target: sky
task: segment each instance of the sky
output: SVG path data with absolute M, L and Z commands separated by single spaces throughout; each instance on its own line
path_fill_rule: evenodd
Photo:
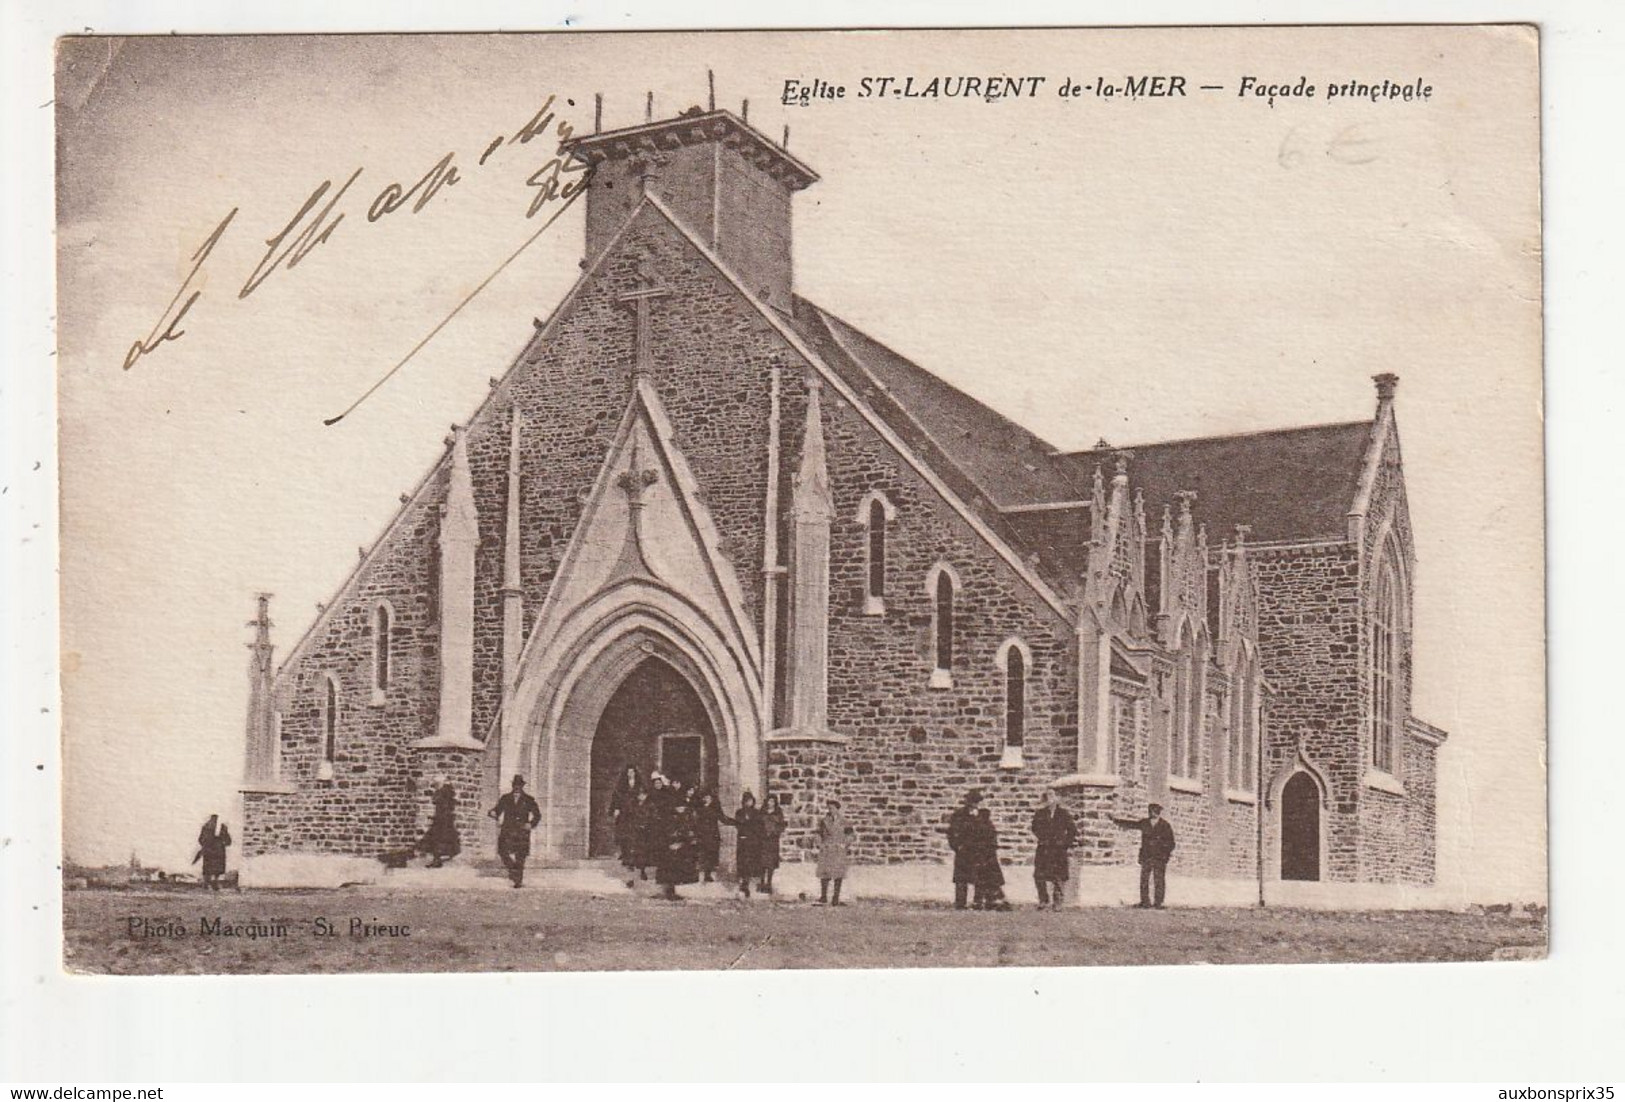
M 823 177 L 795 200 L 797 290 L 1063 448 L 1361 419 L 1374 409 L 1373 373 L 1399 374 L 1398 413 L 1417 548 L 1414 712 L 1452 734 L 1440 758 L 1440 878 L 1450 890 L 1482 898 L 1533 898 L 1545 892 L 1544 675 L 1537 90 L 1533 39 L 1518 29 L 1271 30 L 504 36 L 81 40 L 61 49 L 57 98 L 65 849 L 72 859 L 184 865 L 207 814 L 237 818 L 253 593 L 270 590 L 278 651 L 285 654 L 440 452 L 449 426 L 466 418 L 580 273 L 582 210 L 568 209 L 352 415 L 328 427 L 529 237 L 558 205 L 527 219 L 528 179 L 552 154 L 545 140 L 481 153 L 552 100 L 560 119 L 587 130 L 600 92 L 606 129 L 640 122 L 651 90 L 656 118 L 705 102 L 712 69 L 719 105 L 742 110 Z M 272 238 L 324 180 L 336 188 L 360 169 L 328 240 L 239 298 Z M 1044 75 L 1039 96 L 998 101 L 858 97 L 864 76 Z M 1189 96 L 1132 100 L 1058 96 L 1059 84 L 1130 75 L 1186 74 Z M 366 205 L 392 181 L 408 188 L 451 152 L 462 177 L 424 203 L 367 221 Z M 123 367 L 132 342 L 150 334 L 213 231 L 236 210 L 191 281 L 183 334 Z M 1327 100 L 1328 83 L 1430 84 L 1426 101 Z M 846 86 L 847 96 L 800 107 L 778 103 L 786 79 Z M 1242 76 L 1317 87 L 1315 98 L 1237 95 Z

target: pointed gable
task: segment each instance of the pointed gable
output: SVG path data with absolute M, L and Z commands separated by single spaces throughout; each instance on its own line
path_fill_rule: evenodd
M 648 583 L 677 594 L 703 614 L 755 669 L 760 669 L 759 644 L 751 627 L 737 573 L 721 550 L 721 536 L 700 496 L 697 480 L 673 437 L 672 427 L 653 383 L 640 378 L 525 647 L 528 652 L 541 645 L 573 611 L 620 584 L 633 580 Z

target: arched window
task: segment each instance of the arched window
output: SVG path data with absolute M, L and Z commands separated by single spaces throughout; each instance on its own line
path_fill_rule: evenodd
M 1397 571 L 1391 555 L 1385 555 L 1377 575 L 1370 617 L 1371 743 L 1371 766 L 1394 777 L 1399 773 L 1397 748 L 1401 715 L 1400 663 L 1402 647 L 1402 608 L 1403 594 Z
M 1228 700 L 1229 724 L 1227 754 L 1227 786 L 1235 792 L 1253 793 L 1257 733 L 1255 667 L 1256 660 L 1249 649 L 1244 646 L 1237 662 Z
M 952 686 L 952 670 L 954 653 L 955 603 L 958 580 L 951 567 L 940 563 L 933 567 L 928 577 L 927 591 L 932 603 L 933 615 L 932 619 L 933 669 L 928 683 L 932 688 L 947 688 Z
M 1188 624 L 1180 632 L 1180 653 L 1176 670 L 1174 712 L 1169 759 L 1170 775 L 1189 781 L 1197 780 L 1203 703 L 1197 637 Z
M 321 698 L 320 702 L 322 742 L 322 754 L 318 769 L 318 778 L 331 780 L 336 754 L 337 731 L 339 720 L 339 695 L 337 680 L 332 675 L 324 675 L 319 683 Z
M 1005 703 L 1004 714 L 1004 740 L 1001 768 L 1012 768 L 1022 766 L 1026 715 L 1027 681 L 1031 667 L 1031 656 L 1025 644 L 1018 639 L 1012 638 L 1003 643 L 996 654 L 996 665 L 1003 674 Z
M 381 601 L 375 606 L 373 628 L 373 703 L 381 704 L 392 677 L 392 641 L 393 615 L 389 602 Z
M 895 515 L 895 509 L 886 497 L 878 491 L 870 491 L 859 505 L 857 520 L 866 529 L 866 566 L 864 588 L 864 614 L 879 615 L 884 613 L 886 583 L 888 523 Z

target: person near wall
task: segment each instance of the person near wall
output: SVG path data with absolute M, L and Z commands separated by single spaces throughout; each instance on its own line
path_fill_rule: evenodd
M 817 825 L 818 852 L 816 866 L 816 874 L 820 882 L 820 896 L 817 905 L 843 906 L 841 898 L 842 885 L 849 867 L 849 848 L 854 836 L 853 830 L 846 824 L 839 799 L 829 799 L 826 812 Z M 833 896 L 830 890 L 833 881 Z
M 696 840 L 696 861 L 698 870 L 704 883 L 713 883 L 720 860 L 721 838 L 720 828 L 723 823 L 734 825 L 734 821 L 729 819 L 716 797 L 708 788 L 697 791 L 691 804 Z
M 226 825 L 220 822 L 217 814 L 212 814 L 201 828 L 198 837 L 198 850 L 193 859 L 193 863 L 202 862 L 202 877 L 204 885 L 211 890 L 219 891 L 221 879 L 226 874 L 226 851 L 233 841 Z
M 1012 908 L 1005 898 L 1003 887 L 1005 882 L 998 850 L 998 833 L 989 808 L 982 806 L 977 809 L 971 820 L 966 846 L 969 851 L 968 860 L 972 868 L 973 909 L 1007 911 Z
M 694 810 L 679 790 L 677 795 L 666 800 L 666 811 L 658 814 L 659 824 L 656 835 L 660 847 L 656 867 L 656 879 L 663 889 L 663 898 L 677 902 L 683 898 L 677 891 L 678 886 L 697 882 L 697 844 Z
M 1045 789 L 1040 806 L 1033 815 L 1031 829 L 1036 841 L 1034 876 L 1039 908 L 1049 907 L 1060 910 L 1065 885 L 1070 875 L 1069 851 L 1077 839 L 1076 825 L 1071 815 L 1059 801 L 1053 789 Z
M 973 834 L 972 824 L 982 799 L 981 791 L 972 789 L 966 793 L 960 806 L 949 815 L 947 825 L 947 842 L 954 855 L 952 875 L 954 887 L 954 909 L 965 910 L 970 889 L 975 880 L 975 869 L 972 852 L 965 847 Z
M 759 846 L 759 864 L 762 871 L 761 890 L 770 895 L 774 892 L 773 880 L 775 872 L 781 863 L 780 842 L 786 827 L 786 820 L 780 805 L 779 796 L 770 793 L 765 798 L 762 810 L 762 825 Z
M 517 774 L 512 778 L 511 791 L 500 798 L 496 806 L 487 814 L 498 822 L 497 855 L 507 869 L 514 889 L 522 887 L 525 863 L 529 856 L 531 832 L 541 819 L 540 809 L 535 800 L 525 792 L 525 779 Z
M 1166 868 L 1177 844 L 1172 826 L 1162 816 L 1163 807 L 1156 803 L 1150 803 L 1147 818 L 1132 820 L 1113 816 L 1112 821 L 1122 828 L 1140 830 L 1141 838 L 1138 858 L 1141 870 L 1139 907 L 1163 909 L 1166 890 Z
M 442 867 L 447 861 L 460 853 L 460 839 L 456 824 L 456 792 L 444 774 L 434 777 L 434 787 L 430 794 L 433 806 L 430 824 L 418 843 L 418 852 L 431 857 L 426 867 L 435 868 Z
M 654 837 L 657 827 L 655 819 L 656 806 L 652 801 L 652 789 L 644 786 L 637 791 L 630 805 L 617 820 L 617 838 L 624 830 L 625 838 L 622 844 L 622 861 L 627 873 L 626 886 L 631 889 L 638 880 L 647 881 L 649 867 L 655 863 L 658 852 Z
M 645 788 L 640 771 L 636 765 L 628 763 L 619 779 L 610 801 L 609 812 L 617 850 L 622 864 L 629 873 L 637 868 L 637 810 L 639 797 Z
M 747 790 L 742 793 L 740 807 L 731 818 L 724 816 L 720 820 L 736 829 L 735 869 L 740 893 L 745 898 L 750 898 L 752 880 L 759 880 L 763 877 L 762 856 L 764 825 L 763 813 L 757 808 L 754 794 Z

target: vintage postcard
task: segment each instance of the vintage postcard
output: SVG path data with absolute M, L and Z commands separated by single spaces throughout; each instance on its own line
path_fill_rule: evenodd
M 724 969 L 1525 959 L 1546 952 L 1539 35 L 1527 25 L 848 32 L 68 37 L 56 54 L 66 968 L 95 973 Z

